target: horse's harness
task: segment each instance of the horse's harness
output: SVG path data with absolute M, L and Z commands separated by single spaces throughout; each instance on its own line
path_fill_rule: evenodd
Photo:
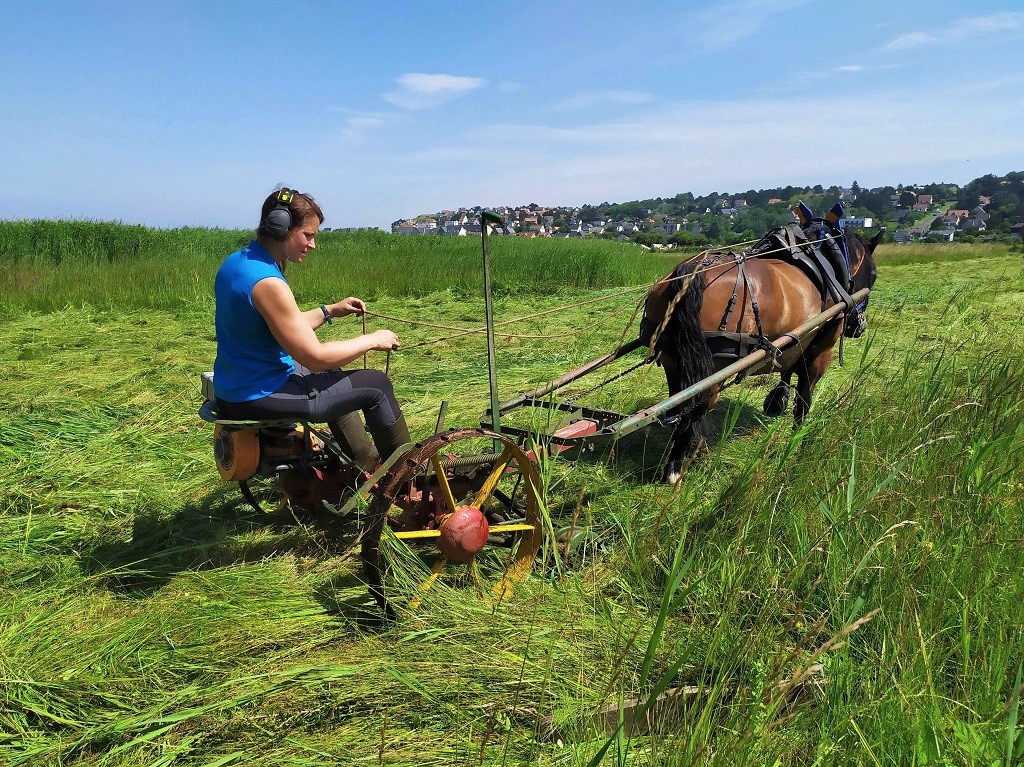
M 821 309 L 826 309 L 829 298 L 845 305 L 847 323 L 864 309 L 864 302 L 856 306 L 850 295 L 850 261 L 845 239 L 841 232 L 824 219 L 811 218 L 802 226 L 796 222 L 772 229 L 750 249 L 742 253 L 731 252 L 708 254 L 699 265 L 703 271 L 722 265 L 725 258 L 732 258 L 736 273 L 733 290 L 717 330 L 703 333 L 714 359 L 732 361 L 746 356 L 756 350 L 765 350 L 772 358 L 775 367 L 781 367 L 782 351 L 764 334 L 756 295 L 752 289 L 745 264 L 750 258 L 773 257 L 792 262 L 808 277 L 821 293 Z M 741 286 L 749 297 L 756 330 L 754 334 L 726 331 L 739 298 Z M 781 337 L 789 337 L 798 342 L 798 338 L 793 333 L 784 333 Z
M 795 222 L 771 230 L 749 250 L 750 257 L 756 257 L 772 255 L 790 261 L 803 271 L 821 293 L 823 311 L 829 296 L 836 303 L 844 303 L 848 315 L 863 307 L 855 306 L 849 292 L 852 282 L 852 269 L 846 239 L 842 230 L 836 227 L 826 219 L 808 218 L 802 226 Z
M 736 277 L 731 295 L 722 318 L 716 331 L 705 332 L 704 336 L 714 359 L 738 359 L 744 357 L 757 350 L 763 350 L 771 354 L 774 366 L 778 366 L 783 352 L 763 333 L 759 307 L 754 293 L 751 288 L 745 265 L 748 255 L 729 252 L 725 254 L 715 254 L 702 260 L 701 268 L 710 268 L 717 265 L 725 256 L 731 256 L 736 267 Z M 756 330 L 756 334 L 739 333 L 726 331 L 738 299 L 741 285 L 750 299 Z M 799 338 L 791 333 L 784 333 L 782 337 L 789 337 L 798 342 Z

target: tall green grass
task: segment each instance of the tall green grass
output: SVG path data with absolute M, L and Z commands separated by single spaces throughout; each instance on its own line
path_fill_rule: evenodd
M 1012 251 L 1012 246 L 1004 243 L 963 243 L 954 241 L 953 243 L 932 243 L 918 242 L 902 244 L 883 244 L 876 249 L 875 256 L 877 262 L 893 266 L 924 262 L 929 263 L 947 263 L 977 259 L 987 259 L 1001 256 Z
M 21 311 L 49 311 L 69 306 L 89 306 L 106 309 L 173 309 L 209 302 L 214 274 L 225 256 L 250 241 L 250 232 L 207 229 L 158 230 L 118 224 L 57 221 L 0 222 L 0 256 L 10 268 L 0 273 L 0 310 L 10 316 Z M 381 296 L 420 296 L 446 290 L 463 297 L 481 294 L 481 245 L 479 237 L 402 236 L 370 231 L 324 233 L 318 236 L 318 247 L 302 266 L 288 268 L 288 276 L 300 301 L 318 303 L 352 295 L 374 298 Z M 488 240 L 496 293 L 550 293 L 610 286 L 648 283 L 669 269 L 680 257 L 652 256 L 638 246 L 600 240 L 531 240 L 509 237 L 493 237 Z
M 209 303 L 212 279 L 223 257 L 250 241 L 251 231 L 190 228 L 162 230 L 126 224 L 79 221 L 0 221 L 0 259 L 10 267 L 0 272 L 0 312 L 10 317 L 22 312 L 87 306 L 116 310 L 174 309 Z M 321 233 L 316 251 L 302 266 L 289 268 L 288 276 L 300 301 L 318 303 L 353 294 L 372 299 L 384 296 L 423 296 L 443 290 L 464 298 L 477 298 L 481 289 L 481 250 L 479 237 L 402 236 L 370 231 Z M 535 239 L 491 237 L 489 243 L 496 294 L 551 294 L 614 286 L 647 284 L 666 272 L 687 254 L 652 254 L 635 245 L 601 240 Z M 878 261 L 894 265 L 985 259 L 1007 253 L 1007 246 L 989 244 L 881 246 Z
M 207 368 L 214 351 L 207 296 L 143 312 L 110 304 L 13 311 L 0 330 L 0 367 L 5 399 L 0 425 L 0 763 L 16 765 L 413 764 L 703 765 L 1016 764 L 1024 751 L 1020 710 L 1024 629 L 1020 608 L 1024 567 L 1024 429 L 1020 426 L 1024 375 L 1017 332 L 1024 273 L 1017 257 L 1005 255 L 948 264 L 882 265 L 869 311 L 873 336 L 846 345 L 846 367 L 831 367 L 803 428 L 759 416 L 766 385 L 752 379 L 725 391 L 707 451 L 675 489 L 652 484 L 667 436 L 657 428 L 619 444 L 613 454 L 544 463 L 552 523 L 582 528 L 578 549 L 541 561 L 517 596 L 494 609 L 469 590 L 437 588 L 396 625 L 380 625 L 358 576 L 351 527 L 250 511 L 213 469 L 209 426 L 197 420 L 198 372 Z M 485 354 L 479 335 L 413 349 L 435 329 L 402 330 L 408 348 L 390 360 L 396 388 L 417 438 L 432 432 L 439 399 L 450 399 L 449 426 L 472 425 L 487 402 Z M 531 332 L 571 335 L 552 339 L 503 339 L 497 350 L 502 394 L 529 389 L 604 351 L 620 337 L 635 296 L 618 306 L 588 305 L 528 325 Z M 447 290 L 389 298 L 389 314 L 476 323 L 480 298 Z M 593 394 L 600 406 L 631 412 L 664 398 L 660 370 L 646 368 Z M 565 294 L 506 292 L 496 301 L 499 320 L 567 303 Z M 634 702 L 654 711 L 647 728 L 622 727 Z M 437 259 L 412 255 L 409 268 L 429 271 Z M 688 692 L 672 706 L 656 699 L 673 688 Z M 575 299 L 613 293 L 602 284 Z M 294 272 L 310 273 L 323 251 Z M 351 320 L 324 332 L 352 332 Z

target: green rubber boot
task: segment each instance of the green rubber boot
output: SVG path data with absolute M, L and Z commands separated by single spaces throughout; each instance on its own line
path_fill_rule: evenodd
M 371 473 L 377 469 L 381 462 L 380 455 L 371 442 L 358 412 L 351 412 L 345 414 L 329 425 L 330 431 L 341 449 L 352 462 L 364 472 Z
M 378 429 L 371 429 L 373 440 L 381 459 L 385 460 L 393 454 L 399 447 L 412 441 L 404 414 L 400 414 L 397 420 L 389 426 Z

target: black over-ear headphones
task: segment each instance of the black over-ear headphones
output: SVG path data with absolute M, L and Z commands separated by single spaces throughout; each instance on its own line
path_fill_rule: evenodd
M 261 223 L 262 230 L 273 239 L 281 241 L 285 240 L 292 226 L 293 220 L 290 206 L 297 191 L 285 187 L 279 190 L 276 196 L 276 206 L 268 212 Z

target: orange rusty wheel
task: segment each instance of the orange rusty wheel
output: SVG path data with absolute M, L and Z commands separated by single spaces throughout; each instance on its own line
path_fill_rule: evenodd
M 471 428 L 442 432 L 414 446 L 380 479 L 371 497 L 361 541 L 362 567 L 372 595 L 383 609 L 393 616 L 397 608 L 414 608 L 428 589 L 440 582 L 453 587 L 472 587 L 485 599 L 499 601 L 509 596 L 515 584 L 527 578 L 542 542 L 543 489 L 535 466 L 515 441 L 485 429 Z M 420 567 L 405 566 L 414 560 Z
M 221 477 L 225 481 L 232 480 L 243 482 L 252 478 L 258 470 L 260 457 L 259 430 L 255 428 L 246 428 L 217 424 L 215 428 L 213 443 L 216 466 Z

